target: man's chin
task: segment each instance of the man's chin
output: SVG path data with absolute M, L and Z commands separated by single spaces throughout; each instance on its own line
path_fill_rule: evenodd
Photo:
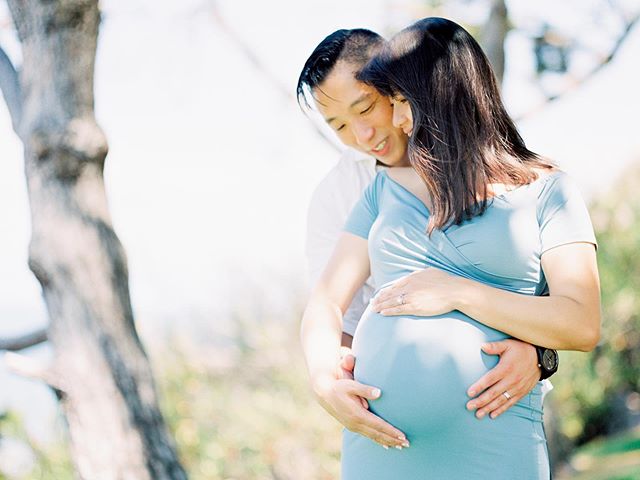
M 391 167 L 406 166 L 409 164 L 406 162 L 401 158 L 394 157 L 388 158 L 390 157 L 386 157 L 384 158 L 377 158 L 378 163 L 382 164 L 388 167 Z

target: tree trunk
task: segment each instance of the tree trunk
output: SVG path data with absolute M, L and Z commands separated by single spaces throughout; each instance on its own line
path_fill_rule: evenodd
M 509 25 L 507 8 L 504 0 L 492 0 L 491 7 L 487 23 L 483 29 L 481 39 L 482 46 L 488 57 L 491 63 L 495 73 L 500 83 L 502 83 L 504 72 L 505 63 L 504 46 L 506 36 L 509 30 Z
M 107 149 L 106 138 L 94 118 L 93 79 L 97 38 L 100 16 L 97 0 L 8 0 L 22 47 L 23 63 L 20 74 L 20 106 L 11 110 L 17 133 L 24 143 L 25 165 L 32 220 L 32 236 L 29 251 L 29 265 L 41 284 L 50 320 L 48 335 L 54 350 L 54 361 L 46 376 L 56 390 L 69 428 L 72 454 L 79 476 L 83 479 L 186 479 L 159 409 L 150 365 L 136 332 L 130 300 L 125 252 L 112 227 L 103 181 L 103 170 Z

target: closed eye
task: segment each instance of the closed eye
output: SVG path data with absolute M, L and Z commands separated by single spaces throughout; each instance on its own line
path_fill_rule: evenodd
M 368 106 L 365 110 L 364 110 L 359 113 L 361 114 L 365 114 L 369 112 L 374 109 L 375 103 L 375 102 Z

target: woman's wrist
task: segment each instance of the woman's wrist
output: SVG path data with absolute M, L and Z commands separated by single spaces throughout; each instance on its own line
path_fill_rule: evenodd
M 475 290 L 482 285 L 478 283 L 463 277 L 456 276 L 454 282 L 453 288 L 451 288 L 452 304 L 452 310 L 457 310 L 464 313 L 472 303 Z

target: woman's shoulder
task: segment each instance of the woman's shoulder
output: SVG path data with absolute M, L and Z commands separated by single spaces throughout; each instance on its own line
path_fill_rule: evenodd
M 550 211 L 561 208 L 568 203 L 576 203 L 584 204 L 585 202 L 579 187 L 573 178 L 565 171 L 559 169 L 555 169 L 551 172 L 545 172 L 546 174 L 539 179 L 540 187 L 538 190 L 538 209 L 539 213 Z
M 552 169 L 548 169 L 537 171 L 538 175 L 536 182 L 540 184 L 540 189 L 539 194 L 541 195 L 566 188 L 575 187 L 575 183 L 571 176 L 566 172 L 558 168 L 554 168 Z
M 552 180 L 560 176 L 567 175 L 565 172 L 558 167 L 554 166 L 548 168 L 534 168 L 533 170 L 537 177 L 535 181 L 538 181 L 542 183 L 546 183 L 547 181 Z
M 384 189 L 387 178 L 386 170 L 382 170 L 378 171 L 364 190 L 362 194 L 362 198 L 367 202 L 373 205 L 377 205 L 379 197 L 380 197 Z

